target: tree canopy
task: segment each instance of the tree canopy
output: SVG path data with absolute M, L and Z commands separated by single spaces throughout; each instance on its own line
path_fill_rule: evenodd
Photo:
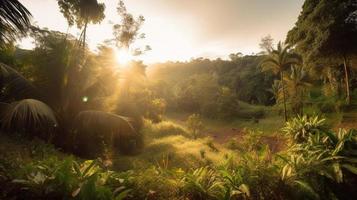
M 354 18 L 357 7 L 355 0 L 308 0 L 304 3 L 302 11 L 293 29 L 288 32 L 286 42 L 292 45 L 296 45 L 297 51 L 303 55 L 306 60 L 310 62 L 315 61 L 319 57 L 324 58 L 331 57 L 340 58 L 344 56 L 349 56 L 357 52 L 357 30 Z

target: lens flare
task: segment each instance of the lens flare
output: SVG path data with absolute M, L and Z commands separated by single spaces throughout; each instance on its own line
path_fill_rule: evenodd
M 129 51 L 130 50 L 121 49 L 119 50 L 117 50 L 116 55 L 117 62 L 121 65 L 127 65 L 131 60 L 132 62 L 133 57 Z

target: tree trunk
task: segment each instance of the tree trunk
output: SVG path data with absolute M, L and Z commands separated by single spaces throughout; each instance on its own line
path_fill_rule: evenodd
M 83 47 L 82 45 L 83 49 L 83 53 L 85 49 L 86 40 L 86 36 L 87 26 L 88 24 L 86 20 L 83 32 L 83 45 L 82 43 Z
M 283 77 L 283 71 L 280 72 L 281 80 L 282 88 L 283 92 L 283 96 L 284 112 L 284 119 L 286 123 L 287 120 L 287 115 L 286 100 L 285 89 Z
M 344 58 L 344 67 L 345 79 L 346 95 L 346 102 L 348 106 L 350 103 L 350 93 L 349 78 L 348 71 L 347 60 L 346 56 L 342 57 Z

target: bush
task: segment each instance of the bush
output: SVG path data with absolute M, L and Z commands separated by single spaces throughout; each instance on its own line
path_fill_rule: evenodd
M 2 105 L 1 118 L 1 122 L 2 128 L 9 132 L 17 132 L 21 134 L 30 138 L 38 137 L 47 141 L 49 141 L 53 139 L 56 127 L 58 126 L 57 120 L 51 108 L 44 103 L 40 101 L 33 99 L 25 99 L 20 101 L 12 103 L 8 105 Z
M 198 139 L 197 138 L 203 129 L 203 123 L 199 114 L 193 114 L 189 116 L 186 122 L 188 128 L 192 135 L 194 139 Z
M 262 140 L 263 133 L 261 131 L 257 131 L 246 129 L 245 132 L 245 134 L 239 144 L 240 148 L 240 151 L 244 152 L 255 151 L 260 151 L 264 146 L 264 144 Z
M 28 164 L 24 167 L 20 175 L 14 179 L 13 179 L 8 188 L 4 188 L 3 195 L 7 198 L 16 197 L 22 199 L 96 199 L 101 200 L 122 199 L 128 196 L 130 191 L 126 186 L 130 180 L 118 173 L 114 173 L 103 169 L 99 165 L 98 161 L 87 161 L 80 163 L 70 158 L 61 161 L 56 158 L 49 158 L 45 160 Z
M 293 119 L 293 123 L 287 123 L 285 128 L 286 132 L 294 138 L 294 142 L 289 149 L 286 156 L 281 157 L 286 164 L 282 169 L 281 178 L 286 185 L 299 191 L 297 198 L 304 199 L 308 198 L 319 199 L 348 199 L 352 196 L 356 196 L 357 194 L 352 188 L 355 187 L 355 181 L 357 177 L 356 154 L 352 153 L 357 150 L 357 132 L 353 130 L 348 131 L 340 129 L 337 133 L 321 128 L 323 124 L 324 120 L 317 117 L 301 117 Z
M 162 121 L 162 115 L 165 113 L 166 109 L 167 103 L 165 99 L 157 98 L 155 99 L 153 99 L 150 103 L 149 109 L 147 115 L 148 115 L 147 117 L 152 120 L 152 121 L 157 123 L 161 121 Z
M 190 199 L 200 200 L 221 199 L 224 195 L 224 191 L 223 182 L 215 170 L 211 169 L 207 167 L 203 167 L 192 171 L 192 172 L 187 173 L 181 181 L 182 182 L 181 193 Z
M 305 115 L 306 116 L 298 117 L 294 118 L 287 122 L 285 126 L 282 130 L 296 142 L 300 143 L 302 142 L 306 142 L 311 134 L 317 134 L 325 129 L 325 119 L 321 119 L 321 118 L 317 116 L 309 117 Z

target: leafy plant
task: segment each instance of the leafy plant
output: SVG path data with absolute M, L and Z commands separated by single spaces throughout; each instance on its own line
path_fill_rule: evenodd
M 299 142 L 297 143 L 306 142 L 310 135 L 312 135 L 318 133 L 323 130 L 324 130 L 325 126 L 325 119 L 322 119 L 318 116 L 312 116 L 310 117 L 305 115 L 303 116 L 299 116 L 288 121 L 283 129 L 282 129 L 287 135 L 292 137 L 294 141 Z
M 238 198 L 248 199 L 250 196 L 250 192 L 249 187 L 245 184 L 244 183 L 244 179 L 242 175 L 243 172 L 244 174 L 244 170 L 242 170 L 242 168 L 231 169 L 231 170 L 224 168 L 218 171 L 220 172 L 223 179 L 225 183 L 225 199 L 240 199 Z
M 191 199 L 203 200 L 206 199 L 219 199 L 224 193 L 224 189 L 222 180 L 216 172 L 208 167 L 203 167 L 195 170 L 186 174 L 182 180 L 182 187 L 181 189 L 183 194 Z
M 0 5 L 0 10 L 2 11 L 0 14 L 0 31 L 1 29 L 0 36 L 0 45 L 2 48 L 4 44 L 7 43 L 13 42 L 18 36 L 23 35 L 24 35 L 30 26 L 31 25 L 30 21 L 31 13 L 17 0 L 3 0 L 1 4 Z
M 27 190 L 27 194 L 38 198 L 40 197 L 68 199 L 106 199 L 110 200 L 115 199 L 123 199 L 128 196 L 130 190 L 124 186 L 125 180 L 119 178 L 118 174 L 105 170 L 99 166 L 97 161 L 86 161 L 80 164 L 72 159 L 68 158 L 62 161 L 58 161 L 57 159 L 48 159 L 42 162 L 30 164 L 26 168 L 23 179 L 14 179 L 11 183 L 18 185 L 22 188 Z
M 303 126 L 298 126 L 296 133 L 300 139 L 289 148 L 287 157 L 281 156 L 285 163 L 286 163 L 282 169 L 281 174 L 281 179 L 288 184 L 298 187 L 307 193 L 307 195 L 315 199 L 322 198 L 331 198 L 331 196 L 341 196 L 341 192 L 334 188 L 334 184 L 339 184 L 343 183 L 348 185 L 348 179 L 344 175 L 348 172 L 349 176 L 357 175 L 356 160 L 356 155 L 357 145 L 356 140 L 357 132 L 353 130 L 348 131 L 341 129 L 336 133 L 329 131 L 325 131 L 319 128 L 323 123 L 324 119 L 314 117 L 310 119 L 305 118 L 301 120 Z M 329 186 L 329 182 L 335 183 Z M 299 119 L 295 119 L 296 123 Z
M 189 116 L 186 122 L 187 126 L 191 133 L 194 139 L 198 139 L 197 138 L 202 130 L 203 130 L 203 123 L 199 114 L 193 114 Z
M 30 137 L 37 136 L 43 139 L 50 139 L 53 137 L 49 134 L 53 134 L 55 128 L 58 126 L 56 118 L 51 108 L 42 102 L 37 100 L 31 99 L 25 99 L 20 101 L 11 103 L 8 107 L 3 114 L 2 120 L 2 126 L 6 129 L 12 131 L 24 132 L 28 134 L 32 133 L 32 135 L 29 135 Z M 43 135 L 47 133 L 49 135 Z

